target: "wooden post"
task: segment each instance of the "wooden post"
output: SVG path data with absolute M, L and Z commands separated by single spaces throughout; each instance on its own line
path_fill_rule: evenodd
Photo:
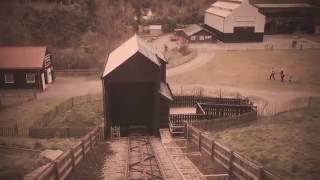
M 264 171 L 263 167 L 259 167 L 259 171 L 258 174 L 259 172 L 258 179 L 259 180 L 263 180 L 264 178 Z
M 89 136 L 89 140 L 91 149 L 93 147 L 92 138 L 92 133 L 90 131 Z
M 81 143 L 83 155 L 83 159 L 85 156 L 85 147 L 83 139 L 81 139 Z
M 201 151 L 201 145 L 202 133 L 200 131 L 199 136 L 199 140 L 198 149 L 200 153 Z
M 308 99 L 308 109 L 311 109 L 311 103 L 312 99 L 311 95 Z
M 234 157 L 233 151 L 231 151 L 231 154 L 229 162 L 229 164 L 228 173 L 230 178 L 232 176 L 232 172 L 233 168 L 232 169 L 233 165 Z
M 211 156 L 212 160 L 214 160 L 215 148 L 215 142 L 213 139 L 212 143 L 211 152 Z

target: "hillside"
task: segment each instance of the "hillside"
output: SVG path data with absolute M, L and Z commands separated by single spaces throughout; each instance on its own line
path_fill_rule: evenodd
M 141 15 L 141 9 L 149 7 L 153 10 L 156 15 L 156 19 L 149 23 L 162 24 L 166 31 L 170 31 L 175 24 L 180 23 L 196 23 L 203 20 L 203 11 L 216 0 L 169 0 L 165 1 L 153 0 L 49 0 L 0 0 L 0 46 L 30 46 L 47 45 L 55 56 L 56 68 L 103 68 L 104 58 L 108 53 L 106 49 L 110 51 L 116 47 L 135 32 L 138 26 L 132 17 Z M 274 3 L 287 2 L 300 2 L 304 0 L 252 0 L 252 3 L 263 2 L 270 2 Z

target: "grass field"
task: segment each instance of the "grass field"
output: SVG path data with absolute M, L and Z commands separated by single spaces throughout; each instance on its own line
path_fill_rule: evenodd
M 49 123 L 46 127 L 53 128 L 63 128 L 67 127 L 72 128 L 84 128 L 96 126 L 102 123 L 103 121 L 103 111 L 102 102 L 100 101 L 94 101 L 90 102 L 86 102 L 82 104 L 78 104 L 67 110 L 62 113 L 57 114 L 57 116 L 51 121 Z
M 212 135 L 216 140 L 228 146 L 255 161 L 260 163 L 268 169 L 280 175 L 282 179 L 299 180 L 303 179 L 314 180 L 319 179 L 320 175 L 320 137 L 319 135 L 320 123 L 319 119 L 320 115 L 320 100 L 318 99 L 313 101 L 312 108 L 284 113 L 271 118 L 272 119 L 263 119 L 246 127 L 232 128 Z
M 212 59 L 206 65 L 188 72 L 167 78 L 170 84 L 200 84 L 216 86 L 217 85 L 247 88 L 260 90 L 279 91 L 295 90 L 318 92 L 320 91 L 320 78 L 319 74 L 320 70 L 319 61 L 320 50 L 306 50 L 302 51 L 298 50 L 288 50 L 286 51 L 215 51 L 216 56 Z M 272 81 L 268 80 L 269 74 L 273 66 L 278 72 L 283 69 L 287 75 L 291 75 L 293 81 L 282 83 L 281 84 L 279 74 L 277 74 L 278 81 Z

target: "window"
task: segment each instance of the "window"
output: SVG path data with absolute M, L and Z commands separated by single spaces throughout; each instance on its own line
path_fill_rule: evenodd
M 203 41 L 205 39 L 203 35 L 200 35 L 199 38 L 199 40 Z
M 194 41 L 195 39 L 196 41 L 196 37 L 195 36 L 191 36 L 190 40 Z
M 13 74 L 6 74 L 4 75 L 5 81 L 6 84 L 11 84 L 15 83 L 14 76 Z
M 211 35 L 207 35 L 206 37 L 205 35 L 205 39 L 212 39 L 212 36 Z
M 33 73 L 26 73 L 26 82 L 29 83 L 35 83 L 35 74 Z

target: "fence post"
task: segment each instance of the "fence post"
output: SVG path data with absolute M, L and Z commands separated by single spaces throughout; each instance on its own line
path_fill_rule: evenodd
M 93 147 L 92 138 L 92 133 L 90 131 L 89 135 L 90 145 L 91 149 Z
M 83 139 L 81 139 L 81 143 L 83 155 L 83 159 L 85 156 L 85 144 Z
M 232 172 L 233 168 L 231 167 L 233 167 L 234 155 L 233 151 L 231 151 L 231 154 L 229 162 L 229 167 L 228 171 L 229 177 L 232 177 Z
M 184 128 L 185 132 L 184 133 L 185 139 L 189 140 L 188 139 L 188 125 L 185 121 L 184 126 L 186 127 Z
M 311 95 L 308 99 L 308 109 L 312 109 L 311 108 L 312 96 L 311 98 Z
M 199 135 L 199 140 L 198 149 L 200 153 L 201 151 L 201 142 L 202 136 L 202 132 L 200 132 Z
M 215 148 L 215 142 L 213 139 L 212 143 L 211 152 L 211 156 L 212 160 L 214 160 Z
M 259 171 L 258 174 L 259 172 L 258 179 L 259 180 L 263 180 L 264 178 L 264 171 L 263 167 L 259 167 Z

